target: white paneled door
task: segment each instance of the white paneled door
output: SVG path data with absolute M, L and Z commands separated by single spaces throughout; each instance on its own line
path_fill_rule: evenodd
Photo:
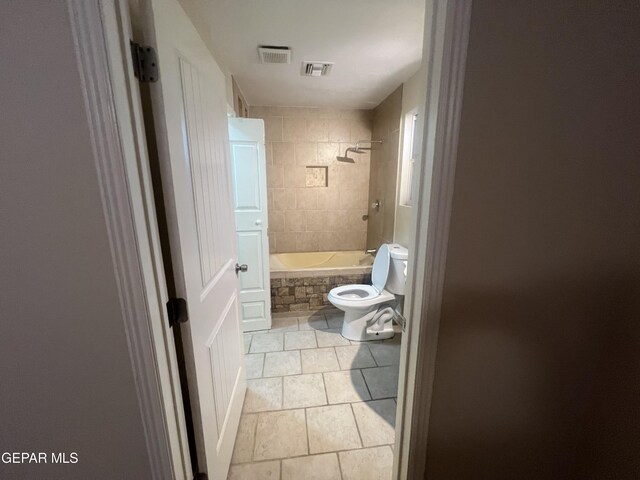
M 144 28 L 145 42 L 156 47 L 160 70 L 159 82 L 151 84 L 151 93 L 177 296 L 187 299 L 189 321 L 181 326 L 194 427 L 199 471 L 208 474 L 208 479 L 226 479 L 231 457 L 246 387 L 244 375 L 241 324 L 239 314 L 239 283 L 236 268 L 236 239 L 224 76 L 177 0 L 148 0 L 143 3 L 145 18 L 152 19 Z
M 262 330 L 271 328 L 270 300 L 269 251 L 265 145 L 265 132 L 263 119 L 229 118 L 229 135 L 231 151 L 234 192 L 234 205 L 239 263 L 247 265 L 247 270 L 240 278 L 240 290 L 239 299 L 242 322 L 244 331 Z

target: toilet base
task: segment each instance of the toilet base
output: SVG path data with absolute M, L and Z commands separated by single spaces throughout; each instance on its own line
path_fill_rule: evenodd
M 342 331 L 342 336 L 350 340 L 360 342 L 380 340 L 391 338 L 394 336 L 393 323 L 391 320 L 385 323 L 384 328 L 379 331 L 367 331 L 368 324 L 377 312 L 377 309 L 369 312 L 355 311 L 345 312 L 344 317 Z

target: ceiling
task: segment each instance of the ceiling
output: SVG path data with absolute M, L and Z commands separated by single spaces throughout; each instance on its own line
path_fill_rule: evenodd
M 419 69 L 422 53 L 422 37 L 424 18 L 424 0 L 180 0 L 215 57 L 235 78 L 249 105 L 316 106 L 347 108 L 372 108 L 379 104 L 384 98 Z M 260 64 L 257 49 L 259 45 L 289 46 L 292 50 L 292 64 Z M 304 77 L 300 75 L 302 61 L 320 61 L 335 62 L 331 72 L 327 77 Z

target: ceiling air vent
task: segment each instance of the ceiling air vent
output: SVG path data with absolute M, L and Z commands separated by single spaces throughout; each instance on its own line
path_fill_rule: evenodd
M 284 46 L 259 46 L 258 50 L 261 63 L 282 64 L 291 64 L 291 48 Z
M 313 76 L 315 77 L 328 75 L 331 71 L 333 63 L 329 62 L 303 62 L 301 74 L 304 76 Z

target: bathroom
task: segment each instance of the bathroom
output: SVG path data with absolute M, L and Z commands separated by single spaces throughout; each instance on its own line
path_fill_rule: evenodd
M 241 312 L 257 311 L 256 318 L 244 318 L 245 364 L 247 376 L 247 391 L 228 478 L 304 478 L 391 478 L 394 453 L 399 370 L 404 318 L 402 312 L 407 262 L 412 235 L 413 165 L 420 147 L 419 129 L 423 76 L 420 48 L 404 56 L 407 64 L 399 71 L 383 73 L 383 88 L 368 86 L 356 95 L 335 87 L 342 64 L 336 59 L 325 78 L 304 78 L 297 69 L 300 61 L 308 57 L 302 46 L 286 44 L 296 80 L 310 83 L 292 85 L 288 93 L 279 86 L 289 65 L 255 65 L 233 76 L 234 119 L 230 119 L 230 131 L 250 121 L 263 125 L 265 177 L 265 216 L 254 222 L 261 227 L 268 224 L 268 259 L 262 269 L 270 282 L 266 292 L 270 312 L 247 308 Z M 255 270 L 257 256 L 239 239 L 238 262 Z M 237 191 L 252 190 L 245 169 L 234 172 Z M 325 54 L 320 45 L 305 46 L 315 48 L 318 57 L 335 60 L 330 47 Z M 371 276 L 376 258 L 381 262 L 382 280 Z M 410 2 L 421 20 L 424 6 L 419 2 Z M 423 36 L 421 27 L 412 33 L 414 40 Z M 261 72 L 261 83 L 251 76 Z M 362 28 L 351 37 L 362 36 Z M 256 305 L 255 296 L 247 304 Z

